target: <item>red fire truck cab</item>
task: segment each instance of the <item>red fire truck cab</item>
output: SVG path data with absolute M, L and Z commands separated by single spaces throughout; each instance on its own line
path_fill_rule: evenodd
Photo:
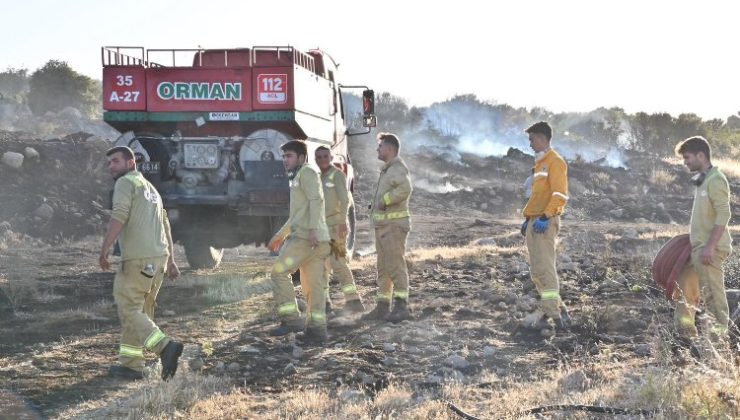
M 278 146 L 291 139 L 304 139 L 309 147 L 308 159 L 312 163 L 315 149 L 322 145 L 331 148 L 337 166 L 346 172 L 349 188 L 353 189 L 354 177 L 346 139 L 353 135 L 367 133 L 375 123 L 372 91 L 363 86 L 343 86 L 337 83 L 337 65 L 329 55 L 318 49 L 304 53 L 292 47 L 259 47 L 232 49 L 163 50 L 138 47 L 103 47 L 101 51 L 103 68 L 104 121 L 122 133 L 116 143 L 134 148 L 139 169 L 159 190 L 170 217 L 174 239 L 183 245 L 191 268 L 212 268 L 218 266 L 224 248 L 250 243 L 264 244 L 286 219 L 289 206 L 289 189 Z M 363 87 L 362 110 L 349 117 L 362 120 L 363 130 L 345 124 L 343 92 Z M 350 223 L 354 228 L 354 209 L 350 209 Z M 353 228 L 349 244 L 354 242 Z

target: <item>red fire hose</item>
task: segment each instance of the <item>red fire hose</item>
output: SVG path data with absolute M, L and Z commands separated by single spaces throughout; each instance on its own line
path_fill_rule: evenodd
M 689 234 L 684 234 L 671 238 L 660 250 L 653 261 L 652 268 L 652 274 L 653 280 L 664 290 L 667 299 L 672 300 L 677 281 L 679 276 L 685 267 L 690 262 L 692 249 L 690 243 Z

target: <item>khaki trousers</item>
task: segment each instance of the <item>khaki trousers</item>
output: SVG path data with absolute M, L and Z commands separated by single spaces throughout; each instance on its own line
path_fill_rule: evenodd
M 281 247 L 278 258 L 273 267 L 271 277 L 274 298 L 278 315 L 282 320 L 295 319 L 300 317 L 294 289 L 290 274 L 299 269 L 300 273 L 301 286 L 306 297 L 308 306 L 307 323 L 313 326 L 326 326 L 326 320 L 325 308 L 326 302 L 326 289 L 325 262 L 330 252 L 330 246 L 328 242 L 320 242 L 318 246 L 313 248 L 307 239 L 291 237 Z
M 695 325 L 695 314 L 699 306 L 701 296 L 703 296 L 707 309 L 715 317 L 715 325 L 711 330 L 718 335 L 723 335 L 728 332 L 729 316 L 729 308 L 726 295 L 722 265 L 729 255 L 727 252 L 716 251 L 711 265 L 704 265 L 701 261 L 701 253 L 705 247 L 699 247 L 692 250 L 691 259 L 691 264 L 684 269 L 678 279 L 678 286 L 674 295 L 677 301 L 674 320 L 678 333 L 683 336 L 694 337 L 698 334 Z
M 153 322 L 157 296 L 164 277 L 167 256 L 145 259 L 135 259 L 123 261 L 115 275 L 113 289 L 113 294 L 122 328 L 119 352 L 119 363 L 123 366 L 140 372 L 144 367 L 144 357 L 143 352 L 144 348 L 159 354 L 171 340 Z
M 559 292 L 559 281 L 556 269 L 556 240 L 560 226 L 560 216 L 550 217 L 550 225 L 544 233 L 535 233 L 533 229 L 536 218 L 530 218 L 526 232 L 526 242 L 529 254 L 531 278 L 540 295 L 540 306 L 544 314 L 555 320 L 560 319 L 560 309 L 565 307 Z
M 339 282 L 341 290 L 345 297 L 345 301 L 360 300 L 357 290 L 353 275 L 349 267 L 349 254 L 344 257 L 340 257 L 330 254 L 326 262 L 326 270 L 327 298 L 329 301 L 329 294 L 328 292 L 329 282 L 332 272 Z M 347 238 L 339 236 L 339 225 L 329 226 L 329 230 L 331 238 L 342 249 L 347 253 Z
M 375 227 L 375 238 L 377 255 L 378 289 L 376 300 L 389 302 L 392 299 L 400 299 L 408 301 L 409 295 L 409 281 L 408 270 L 405 258 L 407 236 L 410 231 L 410 224 L 408 219 L 399 219 L 393 223 L 382 225 Z

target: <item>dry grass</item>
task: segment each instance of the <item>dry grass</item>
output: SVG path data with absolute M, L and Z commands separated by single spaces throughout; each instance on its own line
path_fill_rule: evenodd
M 664 188 L 668 188 L 671 185 L 676 181 L 676 176 L 670 172 L 664 169 L 654 168 L 650 173 L 649 181 L 653 184 Z
M 519 254 L 524 251 L 524 246 L 512 247 L 501 247 L 494 245 L 480 245 L 470 244 L 469 246 L 461 247 L 443 247 L 421 248 L 416 248 L 407 253 L 407 258 L 412 261 L 416 262 L 427 261 L 456 260 L 472 259 L 475 260 L 483 258 L 488 254 L 503 254 L 508 255 Z
M 596 172 L 592 174 L 592 180 L 594 184 L 595 185 L 599 187 L 603 187 L 608 186 L 611 180 L 611 176 L 608 173 L 604 172 Z
M 712 160 L 713 165 L 719 167 L 722 172 L 726 174 L 729 178 L 740 179 L 740 161 L 734 159 L 713 157 Z M 683 166 L 683 160 L 678 157 L 673 156 L 662 159 L 663 161 L 669 164 L 674 165 L 678 165 Z

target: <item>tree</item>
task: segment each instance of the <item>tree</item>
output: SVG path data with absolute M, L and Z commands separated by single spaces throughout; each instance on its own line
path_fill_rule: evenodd
M 28 89 L 29 84 L 28 81 L 28 73 L 27 69 L 21 69 L 7 68 L 4 72 L 0 73 L 0 97 L 8 99 L 12 98 L 18 100 L 25 94 Z
M 84 116 L 95 117 L 99 113 L 101 92 L 101 87 L 99 83 L 88 77 L 80 74 L 73 70 L 66 62 L 57 60 L 50 60 L 41 68 L 37 70 L 31 75 L 29 83 L 28 104 L 32 112 L 36 115 L 42 115 L 49 111 L 58 112 L 67 107 L 77 108 Z

